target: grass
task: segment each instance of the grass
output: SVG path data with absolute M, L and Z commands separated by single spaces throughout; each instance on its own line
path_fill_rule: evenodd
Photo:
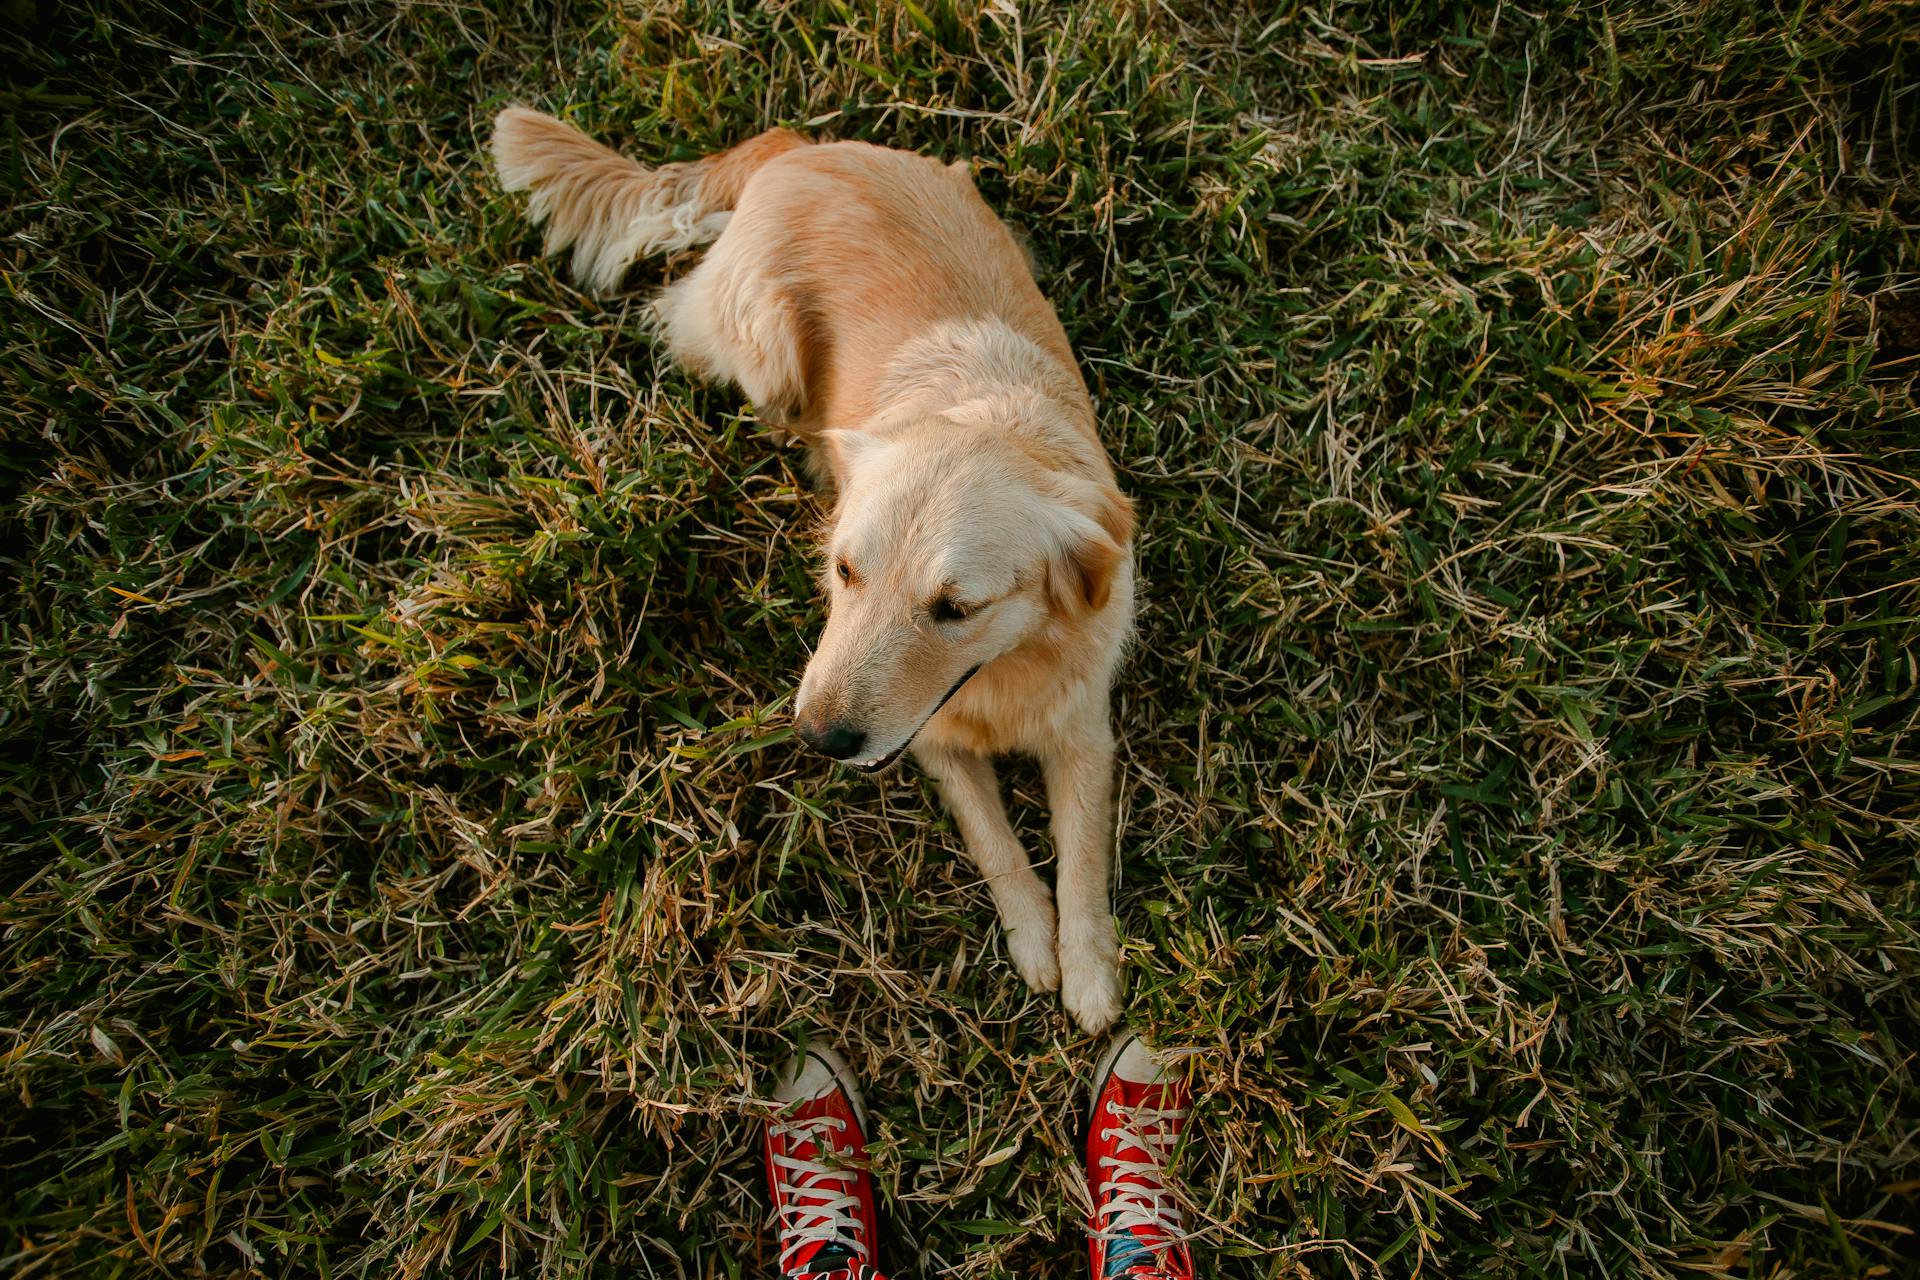
M 1012 975 L 955 834 L 916 773 L 862 781 L 796 750 L 783 715 L 821 610 L 809 582 L 814 495 L 743 404 L 667 369 L 642 334 L 641 302 L 673 265 L 646 264 L 606 303 L 571 290 L 483 162 L 486 121 L 509 101 L 559 109 L 646 160 L 683 159 L 776 123 L 972 159 L 989 200 L 1027 233 L 1099 398 L 1110 449 L 1143 516 L 1141 640 L 1120 681 L 1124 874 L 1117 900 L 1136 1022 L 1199 1053 L 1200 1129 L 1183 1169 L 1216 1276 L 1823 1276 L 1915 1274 L 1920 1183 L 1920 696 L 1918 11 L 1882 0 L 1757 7 L 1686 0 L 1536 6 L 1342 0 L 1210 8 L 1188 4 L 252 3 L 10 0 L 31 41 L 6 71 L 6 211 L 0 215 L 0 644 L 0 884 L 0 1269 L 23 1276 L 765 1276 L 770 1268 L 754 1142 L 768 1067 L 810 1026 L 837 1036 L 867 1079 L 902 1276 L 1079 1276 L 1074 1115 L 1096 1050 Z M 1037 774 L 1013 770 L 1017 819 L 1042 847 Z

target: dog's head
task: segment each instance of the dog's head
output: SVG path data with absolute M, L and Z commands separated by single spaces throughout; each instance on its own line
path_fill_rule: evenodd
M 1105 609 L 1133 529 L 1131 505 L 1109 480 L 1051 466 L 1006 434 L 942 420 L 879 437 L 849 432 L 830 433 L 841 495 L 824 543 L 824 578 L 830 617 L 800 686 L 795 708 L 797 732 L 810 746 L 863 772 L 878 772 L 894 762 L 938 709 L 980 668 L 1057 629 Z

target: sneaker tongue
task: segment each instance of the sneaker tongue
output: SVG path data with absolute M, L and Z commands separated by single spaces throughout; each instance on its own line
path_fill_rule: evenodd
M 1109 1243 L 1104 1272 L 1106 1280 L 1116 1280 L 1132 1274 L 1148 1274 L 1154 1270 L 1155 1260 L 1145 1245 L 1132 1236 L 1123 1236 L 1113 1240 Z
M 823 1245 L 808 1261 L 802 1275 L 819 1275 L 846 1270 L 859 1261 L 858 1255 L 848 1246 L 837 1242 L 830 1242 Z

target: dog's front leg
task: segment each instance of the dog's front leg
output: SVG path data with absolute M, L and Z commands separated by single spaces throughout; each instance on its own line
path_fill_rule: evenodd
M 1089 716 L 1042 758 L 1052 816 L 1052 831 L 1058 865 L 1059 949 L 1063 1005 L 1085 1030 L 1098 1033 L 1113 1023 L 1122 1011 L 1119 957 L 1108 897 L 1114 839 L 1112 798 L 1115 749 L 1104 706 Z
M 994 898 L 1006 936 L 1008 952 L 1017 970 L 1032 989 L 1054 991 L 1060 983 L 1055 937 L 1055 915 L 1051 896 L 1032 868 L 1030 861 L 1006 815 L 992 762 L 982 755 L 923 744 L 915 747 L 915 755 L 936 782 L 944 802 L 955 817 L 970 857 L 983 875 Z

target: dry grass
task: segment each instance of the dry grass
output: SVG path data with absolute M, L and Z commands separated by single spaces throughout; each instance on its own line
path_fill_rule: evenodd
M 1915 8 L 1876 0 L 1763 9 L 1688 1 L 1525 8 L 1314 1 L 1262 11 L 1181 5 L 213 4 L 13 1 L 35 39 L 0 88 L 12 138 L 0 245 L 5 824 L 0 939 L 2 1267 L 15 1275 L 765 1275 L 754 1135 L 767 1066 L 809 1026 L 837 1035 L 871 1083 L 882 1191 L 917 1276 L 1079 1276 L 1073 1117 L 1094 1051 L 1000 956 L 989 901 L 917 775 L 860 781 L 795 750 L 782 714 L 820 612 L 808 581 L 813 495 L 746 406 L 664 368 L 640 331 L 651 264 L 608 306 L 570 290 L 482 163 L 484 121 L 509 100 L 563 109 L 647 159 L 684 158 L 776 122 L 973 158 L 989 198 L 1027 232 L 1101 399 L 1107 439 L 1144 516 L 1142 642 L 1122 681 L 1125 936 L 1135 1019 L 1201 1049 L 1202 1130 L 1185 1167 L 1216 1275 L 1911 1275 L 1920 1166 L 1920 897 L 1920 502 L 1914 395 L 1920 352 Z M 1013 771 L 1021 825 L 1039 831 L 1035 774 Z

